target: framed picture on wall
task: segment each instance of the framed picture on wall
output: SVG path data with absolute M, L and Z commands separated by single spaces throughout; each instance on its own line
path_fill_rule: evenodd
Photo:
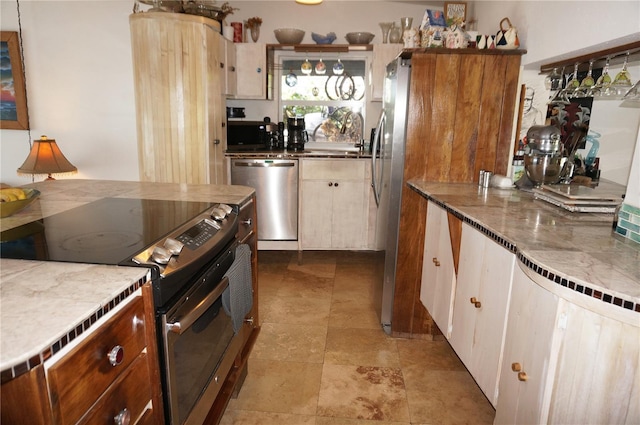
M 467 2 L 444 2 L 444 8 L 445 18 L 448 24 L 451 20 L 452 21 L 457 23 L 466 22 L 466 14 Z
M 0 129 L 9 129 L 24 130 L 29 128 L 25 85 L 23 75 L 23 66 L 21 57 L 18 33 L 9 31 L 1 31 L 0 38 L 0 58 L 2 65 L 0 72 L 1 85 L 0 94 Z

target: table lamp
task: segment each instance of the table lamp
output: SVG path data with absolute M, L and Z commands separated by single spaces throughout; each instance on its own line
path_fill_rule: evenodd
M 55 139 L 49 139 L 44 135 L 38 140 L 35 139 L 29 155 L 20 168 L 18 168 L 18 174 L 27 174 L 36 175 L 40 174 L 47 175 L 46 180 L 56 180 L 51 176 L 54 174 L 77 173 L 77 168 L 68 161 L 61 151 L 56 143 Z

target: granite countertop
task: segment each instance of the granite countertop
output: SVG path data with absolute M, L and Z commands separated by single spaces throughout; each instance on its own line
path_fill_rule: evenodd
M 89 324 L 124 298 L 132 294 L 149 279 L 147 268 L 0 259 L 0 368 L 3 382 L 41 363 L 60 349 L 60 341 L 66 341 L 77 334 L 85 331 Z M 198 185 L 73 179 L 40 182 L 22 186 L 38 189 L 42 196 L 23 211 L 0 220 L 0 226 L 3 231 L 106 197 L 203 201 L 242 204 L 255 192 L 253 188 L 242 186 Z
M 475 224 L 486 234 L 500 241 L 514 252 L 534 280 L 543 283 L 558 283 L 549 287 L 566 286 L 558 289 L 561 296 L 576 295 L 578 300 L 586 296 L 599 300 L 595 305 L 604 306 L 611 310 L 623 309 L 622 313 L 640 325 L 640 245 L 612 232 L 613 214 L 585 213 L 573 213 L 543 201 L 535 199 L 531 192 L 516 189 L 480 188 L 475 184 L 446 184 L 412 180 L 407 183 L 415 191 L 462 217 L 466 221 Z
M 301 159 L 308 158 L 345 159 L 369 159 L 373 156 L 368 150 L 362 151 L 342 149 L 319 149 L 315 150 L 311 149 L 302 151 L 286 151 L 258 152 L 226 152 L 224 156 L 231 158 L 278 159 Z

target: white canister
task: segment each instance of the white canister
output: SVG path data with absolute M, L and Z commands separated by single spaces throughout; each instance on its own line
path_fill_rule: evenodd
M 224 26 L 223 29 L 223 34 L 224 38 L 229 39 L 227 40 L 233 41 L 234 35 L 234 28 L 231 26 Z
M 404 48 L 414 48 L 419 47 L 418 34 L 418 32 L 416 28 L 409 28 L 405 30 L 404 29 L 403 40 L 404 44 Z

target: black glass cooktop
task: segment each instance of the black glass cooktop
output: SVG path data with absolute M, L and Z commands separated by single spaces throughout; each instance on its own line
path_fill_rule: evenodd
M 213 205 L 209 203 L 184 201 L 130 199 L 125 198 L 106 198 L 50 216 L 0 233 L 0 257 L 6 258 L 116 265 L 124 263 L 134 255 Z

